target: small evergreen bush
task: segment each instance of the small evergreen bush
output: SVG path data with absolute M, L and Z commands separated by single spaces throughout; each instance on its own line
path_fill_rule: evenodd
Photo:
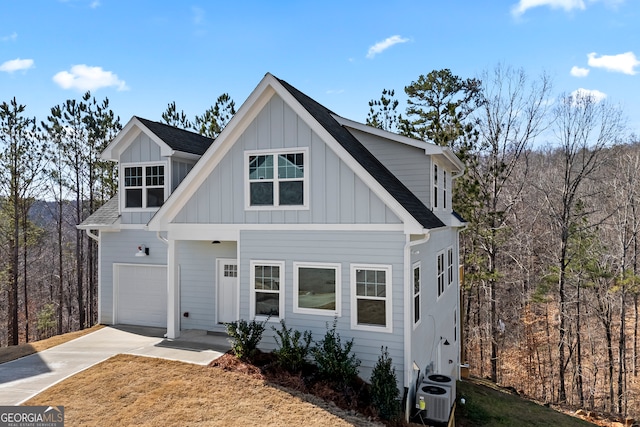
M 257 347 L 260 342 L 268 320 L 268 319 L 262 322 L 257 322 L 255 319 L 250 322 L 243 320 L 225 323 L 227 333 L 231 339 L 231 348 L 236 357 L 241 359 L 250 360 L 258 351 Z
M 381 347 L 382 354 L 379 357 L 377 362 L 372 371 L 370 392 L 371 396 L 371 402 L 378 412 L 379 416 L 383 419 L 390 420 L 397 416 L 400 409 L 397 399 L 399 394 L 399 390 L 397 386 L 397 379 L 395 369 L 392 365 L 392 360 L 389 356 L 388 351 L 386 347 Z
M 304 334 L 297 330 L 288 329 L 285 324 L 285 320 L 281 320 L 281 329 L 279 330 L 272 326 L 276 334 L 274 338 L 279 348 L 273 351 L 277 358 L 278 365 L 291 372 L 298 372 L 303 366 L 308 355 L 312 339 L 312 335 L 310 331 L 305 331 Z
M 343 346 L 339 334 L 336 332 L 337 320 L 335 318 L 331 329 L 327 324 L 327 331 L 323 339 L 312 348 L 311 352 L 317 366 L 319 375 L 340 385 L 345 386 L 357 376 L 359 367 L 361 362 L 351 351 L 354 340 L 352 339 Z

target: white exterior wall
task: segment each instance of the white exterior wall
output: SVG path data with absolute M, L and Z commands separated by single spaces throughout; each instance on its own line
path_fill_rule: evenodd
M 285 294 L 285 304 L 284 317 L 287 327 L 302 331 L 311 330 L 315 342 L 323 338 L 328 323 L 331 327 L 333 316 L 312 315 L 293 312 L 293 262 L 316 262 L 337 263 L 341 264 L 341 315 L 338 319 L 337 328 L 343 343 L 354 337 L 353 350 L 361 361 L 360 376 L 368 381 L 372 369 L 381 353 L 381 346 L 387 346 L 398 376 L 399 386 L 402 388 L 404 363 L 404 339 L 403 316 L 404 291 L 403 256 L 405 237 L 402 233 L 387 232 L 265 231 L 241 231 L 239 270 L 240 282 L 240 318 L 250 319 L 250 260 L 285 261 L 285 282 L 281 289 Z M 351 264 L 369 264 L 390 265 L 392 269 L 392 332 L 374 332 L 351 329 L 351 314 L 353 309 L 351 301 Z M 275 349 L 274 332 L 268 326 L 260 346 L 266 350 Z M 279 328 L 278 320 L 270 324 Z
M 209 241 L 177 241 L 176 246 L 176 252 L 179 269 L 180 304 L 181 330 L 193 329 L 212 330 L 218 328 L 216 322 L 217 300 L 217 269 L 216 259 L 221 258 L 235 259 L 237 255 L 236 244 L 232 242 L 223 242 L 219 244 L 213 244 Z M 183 316 L 185 312 L 189 313 L 188 317 Z
M 167 245 L 156 238 L 156 233 L 140 230 L 122 230 L 118 232 L 100 232 L 100 246 L 99 297 L 99 324 L 113 324 L 113 263 L 167 265 Z M 136 257 L 137 247 L 142 244 L 149 248 L 149 256 L 141 257 Z
M 459 287 L 458 272 L 458 249 L 457 234 L 455 230 L 447 229 L 433 231 L 428 242 L 412 247 L 412 253 L 418 250 L 419 254 L 412 254 L 412 265 L 419 260 L 421 267 L 421 312 L 420 321 L 413 327 L 412 338 L 412 359 L 420 367 L 422 374 L 430 363 L 434 361 L 434 371 L 457 378 L 459 337 L 459 331 L 454 331 L 454 311 L 457 306 Z M 453 248 L 453 282 L 449 285 L 445 283 L 445 289 L 442 295 L 438 298 L 437 269 L 437 255 L 444 250 L 445 256 L 445 271 L 447 267 L 447 248 Z M 436 364 L 438 357 L 437 348 L 441 336 L 449 342 L 450 346 L 442 345 L 440 357 L 440 370 Z

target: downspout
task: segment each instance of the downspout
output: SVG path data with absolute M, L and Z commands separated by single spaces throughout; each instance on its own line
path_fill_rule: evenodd
M 164 237 L 160 234 L 160 231 L 157 231 L 156 234 L 156 236 L 158 239 L 159 240 L 167 245 L 168 245 L 168 239 Z
M 86 229 L 85 231 L 87 235 L 88 236 L 92 239 L 99 243 L 100 239 L 99 235 L 94 234 L 90 229 Z
M 404 249 L 404 291 L 405 289 L 404 308 L 404 381 L 405 419 L 408 423 L 412 407 L 408 389 L 413 382 L 413 368 L 411 335 L 413 330 L 412 325 L 411 308 L 413 305 L 412 299 L 413 295 L 411 291 L 413 288 L 411 270 L 411 248 L 418 245 L 425 243 L 430 239 L 430 235 L 429 231 L 425 229 L 423 238 L 417 240 L 411 241 L 411 235 L 407 234 Z

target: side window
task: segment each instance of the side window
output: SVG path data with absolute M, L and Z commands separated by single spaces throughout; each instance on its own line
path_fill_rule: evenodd
M 440 297 L 445 289 L 445 253 L 441 253 L 437 255 L 437 296 Z
M 451 285 L 453 283 L 454 279 L 454 257 L 453 248 L 449 248 L 447 252 L 447 268 L 448 272 L 447 277 L 447 285 Z
M 421 315 L 421 273 L 420 262 L 414 264 L 413 269 L 413 278 L 414 300 L 414 324 L 416 324 L 420 321 Z
M 434 197 L 433 204 L 433 208 L 437 209 L 438 207 L 438 197 L 439 193 L 438 176 L 438 167 L 435 163 L 433 166 L 433 199 Z

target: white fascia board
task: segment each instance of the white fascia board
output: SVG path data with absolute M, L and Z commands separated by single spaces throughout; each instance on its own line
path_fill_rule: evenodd
M 148 224 L 149 230 L 160 231 L 166 230 L 168 225 L 198 189 L 231 148 L 237 139 L 268 102 L 274 94 L 273 85 L 276 80 L 271 74 L 267 74 L 261 81 L 213 143 L 194 166 L 190 172 L 165 202 L 158 212 L 152 218 Z
M 155 142 L 160 147 L 161 155 L 167 157 L 171 156 L 176 152 L 159 138 L 145 126 L 134 116 L 108 145 L 103 151 L 100 157 L 105 160 L 119 161 L 121 155 L 142 131 L 149 136 L 151 140 Z

